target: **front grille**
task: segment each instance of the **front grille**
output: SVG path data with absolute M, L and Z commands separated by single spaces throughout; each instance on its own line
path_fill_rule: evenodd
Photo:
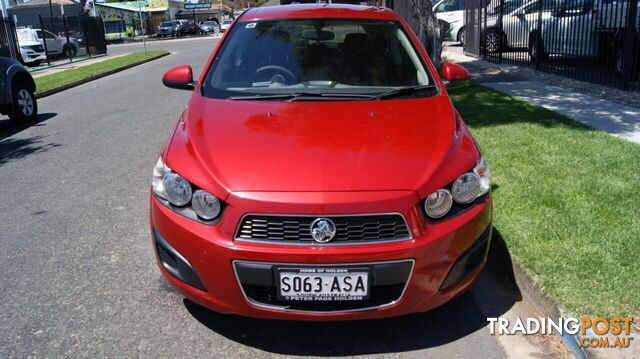
M 354 301 L 286 301 L 278 299 L 276 286 L 249 285 L 245 284 L 243 288 L 247 297 L 256 302 L 285 308 L 290 310 L 313 311 L 329 311 L 356 310 L 364 308 L 376 307 L 391 303 L 397 300 L 401 297 L 405 285 L 403 284 L 372 286 L 370 290 L 370 296 L 368 300 Z
M 381 215 L 342 216 L 285 216 L 263 215 L 248 215 L 243 218 L 240 224 L 235 239 L 271 242 L 318 244 L 312 238 L 310 231 L 311 223 L 317 218 L 329 218 L 336 224 L 336 234 L 334 238 L 329 244 L 347 243 L 352 244 L 372 242 L 411 239 L 408 225 L 401 214 L 383 214 Z
M 30 47 L 32 48 L 31 49 L 37 52 L 42 52 L 44 51 L 44 47 L 41 45 L 34 45 Z

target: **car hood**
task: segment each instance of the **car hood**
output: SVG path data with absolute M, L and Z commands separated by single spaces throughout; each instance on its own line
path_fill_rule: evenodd
M 19 40 L 18 42 L 19 46 L 32 46 L 43 45 L 39 42 L 27 40 Z
M 205 98 L 195 93 L 174 135 L 168 153 L 168 165 L 184 175 L 197 185 L 204 186 L 201 174 L 188 177 L 194 167 L 228 191 L 353 191 L 376 190 L 417 190 L 434 174 L 451 149 L 454 136 L 454 109 L 447 95 L 438 95 L 430 98 L 374 101 L 308 102 L 220 100 Z M 188 165 L 184 160 L 191 157 L 195 161 Z

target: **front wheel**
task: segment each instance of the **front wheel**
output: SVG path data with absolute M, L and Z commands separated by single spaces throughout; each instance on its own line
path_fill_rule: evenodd
M 462 27 L 459 31 L 457 36 L 457 40 L 460 44 L 460 45 L 464 46 L 465 42 L 465 32 L 466 32 L 464 27 Z
M 15 83 L 12 89 L 12 98 L 13 102 L 12 106 L 12 110 L 9 114 L 9 118 L 17 122 L 31 122 L 35 120 L 37 116 L 37 103 L 33 92 L 26 87 L 24 83 Z
M 537 33 L 532 33 L 529 38 L 528 48 L 528 52 L 530 57 L 532 61 L 537 62 L 542 62 L 548 60 L 549 54 L 544 51 L 544 44 L 540 41 L 543 41 L 538 37 Z
M 77 51 L 74 45 L 66 45 L 63 51 L 66 57 L 72 58 L 73 56 L 74 58 L 77 53 Z

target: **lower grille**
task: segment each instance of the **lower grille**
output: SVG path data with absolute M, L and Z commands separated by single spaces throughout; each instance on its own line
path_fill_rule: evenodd
M 316 302 L 310 301 L 287 301 L 279 300 L 277 294 L 277 289 L 275 286 L 243 285 L 243 288 L 247 297 L 256 302 L 281 307 L 292 310 L 311 311 L 327 311 L 356 310 L 364 308 L 375 307 L 387 304 L 398 300 L 402 294 L 405 284 L 395 284 L 391 285 L 375 286 L 371 288 L 369 299 L 360 301 L 329 301 L 325 302 L 321 301 Z
M 370 263 L 316 264 L 274 263 L 238 261 L 234 261 L 233 265 L 236 277 L 244 295 L 249 302 L 257 306 L 273 308 L 284 310 L 307 312 L 322 312 L 353 311 L 385 307 L 399 301 L 408 285 L 413 267 L 413 260 L 400 260 L 396 261 Z M 297 268 L 355 268 L 368 271 L 370 275 L 368 298 L 364 300 L 343 301 L 339 300 L 327 301 L 320 300 L 300 301 L 283 299 L 278 298 L 278 275 L 279 271 L 287 269 L 291 270 Z
M 313 221 L 318 218 L 327 218 L 335 223 L 336 231 L 335 237 L 327 244 L 338 244 L 342 243 L 353 244 L 383 241 L 405 240 L 411 238 L 408 226 L 403 216 L 399 214 L 382 214 L 378 215 L 336 216 L 295 216 L 259 215 L 247 215 L 241 221 L 236 234 L 236 239 L 267 242 L 277 242 L 293 244 L 318 244 L 312 240 L 310 228 Z

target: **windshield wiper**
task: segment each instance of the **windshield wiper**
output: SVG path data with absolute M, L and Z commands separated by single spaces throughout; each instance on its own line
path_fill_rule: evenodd
M 304 100 L 345 100 L 354 99 L 352 100 L 361 99 L 373 99 L 375 95 L 340 93 L 318 93 L 296 92 L 297 93 L 285 94 L 271 94 L 261 95 L 239 96 L 233 96 L 228 98 L 231 100 L 287 100 L 291 101 Z
M 408 87 L 405 87 L 380 94 L 372 97 L 372 100 L 378 100 L 399 97 L 412 94 L 420 91 L 429 90 L 434 90 L 438 88 L 433 84 L 429 85 L 420 85 Z

